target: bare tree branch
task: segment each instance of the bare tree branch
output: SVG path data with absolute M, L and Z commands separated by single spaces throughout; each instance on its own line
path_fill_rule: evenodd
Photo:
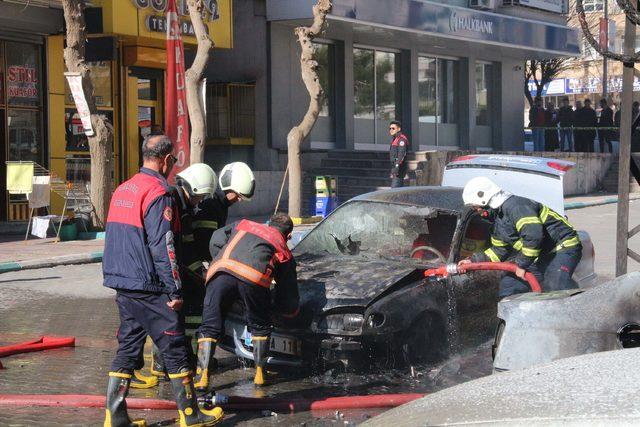
M 313 8 L 313 24 L 309 27 L 298 27 L 294 30 L 302 50 L 300 59 L 302 79 L 310 96 L 310 101 L 308 109 L 300 124 L 292 128 L 287 137 L 288 153 L 289 187 L 289 215 L 293 217 L 300 217 L 302 213 L 302 181 L 301 148 L 302 143 L 309 134 L 315 124 L 321 108 L 321 104 L 324 94 L 316 71 L 318 66 L 315 56 L 315 49 L 312 43 L 314 38 L 323 33 L 326 23 L 326 16 L 332 8 L 331 0 L 319 0 Z
M 86 27 L 84 16 L 85 0 L 63 0 L 62 4 L 66 26 L 66 47 L 63 52 L 67 71 L 81 73 L 83 90 L 90 112 L 94 135 L 88 137 L 91 167 L 90 176 L 90 196 L 94 211 L 94 223 L 97 227 L 104 228 L 112 191 L 113 151 L 113 127 L 104 114 L 99 114 L 96 105 L 93 86 L 90 76 L 90 70 L 85 61 Z
M 191 164 L 204 162 L 204 150 L 206 139 L 206 120 L 204 107 L 201 94 L 201 87 L 203 83 L 202 77 L 206 67 L 210 59 L 214 43 L 208 33 L 206 25 L 204 23 L 204 9 L 203 0 L 188 0 L 188 7 L 191 21 L 194 28 L 195 34 L 197 41 L 197 50 L 195 58 L 190 68 L 185 72 L 187 104 L 191 126 L 190 145 L 190 160 Z

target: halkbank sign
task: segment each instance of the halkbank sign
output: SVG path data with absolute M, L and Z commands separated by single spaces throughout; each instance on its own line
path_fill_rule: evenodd
M 462 30 L 476 32 L 482 34 L 493 34 L 493 22 L 471 16 L 461 16 L 453 9 L 450 14 L 449 25 L 451 33 L 456 33 Z

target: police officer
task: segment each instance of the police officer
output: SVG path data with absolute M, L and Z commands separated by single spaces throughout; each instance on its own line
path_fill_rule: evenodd
M 166 179 L 176 160 L 172 154 L 173 144 L 166 136 L 151 136 L 145 140 L 142 147 L 143 165 L 139 173 L 118 187 L 112 197 L 107 222 L 103 266 L 104 285 L 117 291 L 116 301 L 120 316 L 120 326 L 117 334 L 118 349 L 110 370 L 107 392 L 105 426 L 145 425 L 143 420 L 131 421 L 127 413 L 126 400 L 133 370 L 136 366 L 147 335 L 157 344 L 166 363 L 179 413 L 180 426 L 212 426 L 223 418 L 222 409 L 202 410 L 198 407 L 185 343 L 184 324 L 179 313 L 183 303 L 182 288 L 174 243 L 174 234 L 180 231 L 178 213 Z
M 408 148 L 408 140 L 401 130 L 401 123 L 398 121 L 392 121 L 389 126 L 389 131 L 392 138 L 390 148 L 390 152 L 391 172 L 390 176 L 391 180 L 391 187 L 402 187 L 404 184 L 404 178 L 406 174 L 406 163 L 405 161 Z
M 565 218 L 544 205 L 529 199 L 513 195 L 502 189 L 487 177 L 476 177 L 469 181 L 464 188 L 463 197 L 465 205 L 473 207 L 482 216 L 493 222 L 491 246 L 483 252 L 473 254 L 470 259 L 466 259 L 459 262 L 460 271 L 464 272 L 464 264 L 471 262 L 499 262 L 515 255 L 514 261 L 518 268 L 516 274 L 508 274 L 500 281 L 499 297 L 530 291 L 524 277 L 527 271 L 533 273 L 546 291 L 577 288 L 571 277 L 582 256 L 582 246 L 577 233 L 573 227 Z
M 202 324 L 198 331 L 198 368 L 196 376 L 196 387 L 205 391 L 208 387 L 208 371 L 209 361 L 215 350 L 216 344 L 224 335 L 224 312 L 236 298 L 242 300 L 245 308 L 245 319 L 252 337 L 254 362 L 256 367 L 254 383 L 259 386 L 265 384 L 264 367 L 266 362 L 272 325 L 271 309 L 272 299 L 271 288 L 272 278 L 276 282 L 273 298 L 276 310 L 285 318 L 292 318 L 297 316 L 299 299 L 295 259 L 286 244 L 294 227 L 291 218 L 284 214 L 275 214 L 270 219 L 268 225 L 261 224 L 246 220 L 234 223 L 218 230 L 213 234 L 210 245 L 210 249 L 213 260 L 206 277 L 207 285 Z

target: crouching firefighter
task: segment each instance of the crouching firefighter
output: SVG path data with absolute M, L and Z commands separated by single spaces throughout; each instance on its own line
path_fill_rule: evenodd
M 166 179 L 176 160 L 172 154 L 173 144 L 166 136 L 151 136 L 143 142 L 142 151 L 144 162 L 140 172 L 118 187 L 112 197 L 107 222 L 103 266 L 104 285 L 117 291 L 116 301 L 121 322 L 117 333 L 118 347 L 109 375 L 104 426 L 119 426 L 146 425 L 144 420 L 130 421 L 127 411 L 126 400 L 133 372 L 138 363 L 147 335 L 156 343 L 166 363 L 179 413 L 180 426 L 212 426 L 223 418 L 222 409 L 201 410 L 198 406 L 187 354 L 183 319 L 179 312 L 183 303 L 182 288 L 174 243 L 174 233 L 180 232 L 180 223 L 173 197 Z
M 484 251 L 472 255 L 470 259 L 460 261 L 459 266 L 464 272 L 464 264 L 471 262 L 498 262 L 515 257 L 514 262 L 519 267 L 515 274 L 508 274 L 501 280 L 499 296 L 503 297 L 518 293 L 529 292 L 529 287 L 524 278 L 527 271 L 534 274 L 545 291 L 550 291 L 577 288 L 572 276 L 582 256 L 582 246 L 576 230 L 565 218 L 544 205 L 532 200 L 514 195 L 502 189 L 487 177 L 476 177 L 469 181 L 464 188 L 463 197 L 465 205 L 470 206 L 493 223 L 490 247 Z
M 275 214 L 270 219 L 268 225 L 261 224 L 246 220 L 235 223 L 218 230 L 213 234 L 210 245 L 210 249 L 213 260 L 206 277 L 207 283 L 202 322 L 198 332 L 198 367 L 196 375 L 196 388 L 205 391 L 208 387 L 208 371 L 209 361 L 215 350 L 216 344 L 224 335 L 224 313 L 237 298 L 243 301 L 245 309 L 245 319 L 252 337 L 253 353 L 256 372 L 254 382 L 258 387 L 265 384 L 265 369 L 272 327 L 272 298 L 271 289 L 272 279 L 276 283 L 273 291 L 276 311 L 286 320 L 297 316 L 299 299 L 295 260 L 287 245 L 287 241 L 291 236 L 293 225 L 291 218 L 284 214 Z
M 208 248 L 211 235 L 217 227 L 217 222 L 208 219 L 216 217 L 211 206 L 200 203 L 213 196 L 217 186 L 217 177 L 212 168 L 203 163 L 195 163 L 176 175 L 176 185 L 171 188 L 181 225 L 181 233 L 175 236 L 179 262 L 179 266 L 183 287 L 184 306 L 182 311 L 185 316 L 200 316 L 202 312 L 202 302 L 204 298 L 204 271 L 203 261 L 210 261 Z M 154 344 L 150 371 L 155 377 L 145 377 L 138 371 L 134 372 L 133 388 L 148 388 L 157 384 L 156 377 L 165 378 L 166 367 L 159 351 L 158 346 Z M 186 343 L 191 355 L 190 343 Z M 146 384 L 139 382 L 146 379 Z

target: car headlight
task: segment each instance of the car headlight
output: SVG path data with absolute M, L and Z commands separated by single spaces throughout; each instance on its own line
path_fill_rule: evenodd
M 362 314 L 349 313 L 345 314 L 330 314 L 323 317 L 318 321 L 317 326 L 318 330 L 333 331 L 339 331 L 352 332 L 359 331 L 362 327 L 364 323 L 364 317 Z

